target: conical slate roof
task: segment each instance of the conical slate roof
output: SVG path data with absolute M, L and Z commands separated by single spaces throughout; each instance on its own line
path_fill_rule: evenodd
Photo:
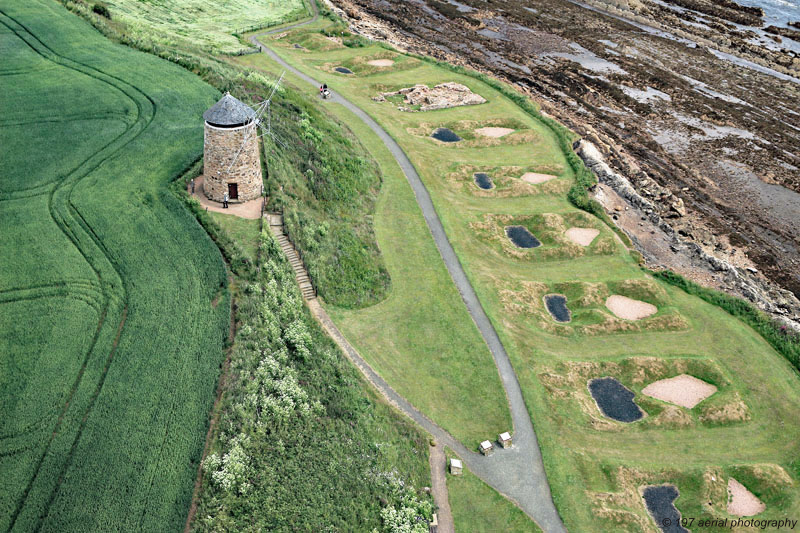
M 254 110 L 228 93 L 226 93 L 217 103 L 206 111 L 203 115 L 205 121 L 214 125 L 227 126 L 234 126 L 244 124 L 252 120 L 256 117 Z

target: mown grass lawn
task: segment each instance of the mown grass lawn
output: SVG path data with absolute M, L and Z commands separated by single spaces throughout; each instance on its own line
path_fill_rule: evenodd
M 261 219 L 246 219 L 232 215 L 215 212 L 209 212 L 210 217 L 235 241 L 240 244 L 249 261 L 255 262 L 257 257 L 257 252 L 261 230 Z
M 337 64 L 361 65 L 363 59 L 387 53 L 379 46 L 297 49 L 292 46 L 309 29 L 270 43 L 286 59 L 349 98 L 368 112 L 403 146 L 428 187 L 452 244 L 513 360 L 542 448 L 554 499 L 568 528 L 579 532 L 652 523 L 636 490 L 644 484 L 676 483 L 682 495 L 676 504 L 684 515 L 704 518 L 725 516 L 725 493 L 718 488 L 736 470 L 768 504 L 762 517 L 777 518 L 800 511 L 798 494 L 800 422 L 795 415 L 800 404 L 800 384 L 796 371 L 753 330 L 724 311 L 658 281 L 642 270 L 620 241 L 612 238 L 610 247 L 581 249 L 556 240 L 525 253 L 509 247 L 501 232 L 486 231 L 487 221 L 537 216 L 566 220 L 577 212 L 562 191 L 541 187 L 516 196 L 487 195 L 454 179 L 467 167 L 494 168 L 512 166 L 556 175 L 555 181 L 573 179 L 552 134 L 543 124 L 483 82 L 425 62 L 413 68 L 341 75 L 331 71 Z M 588 395 L 585 380 L 619 370 L 623 362 L 645 357 L 640 373 L 621 377 L 636 392 L 650 381 L 682 373 L 692 360 L 708 361 L 719 368 L 728 383 L 725 390 L 689 411 L 646 398 L 641 401 L 649 415 L 641 422 L 625 425 L 604 419 Z M 558 327 L 546 316 L 540 294 L 562 283 L 591 283 L 588 293 L 615 290 L 626 285 L 647 288 L 642 294 L 658 295 L 658 314 L 637 323 L 615 319 L 600 301 L 567 302 L 587 310 L 583 323 Z M 372 101 L 378 93 L 420 83 L 435 84 L 450 81 L 463 83 L 489 100 L 483 105 L 416 113 L 399 111 L 395 103 Z M 468 132 L 495 120 L 514 125 L 520 135 L 527 135 L 528 142 L 480 141 L 466 135 L 461 143 L 444 145 L 427 137 L 438 125 Z M 333 315 L 357 346 L 364 336 L 387 335 L 380 327 L 347 330 L 347 313 Z M 383 320 L 376 315 L 376 324 L 405 328 L 404 335 L 414 334 L 417 324 L 412 321 Z M 373 342 L 389 345 L 396 331 Z M 600 239 L 609 237 L 612 229 L 600 226 Z M 548 231 L 568 229 L 553 221 Z M 396 380 L 377 364 L 391 384 Z
M 451 453 L 447 453 L 448 467 L 447 480 L 448 500 L 450 504 L 456 531 L 465 531 L 477 533 L 493 533 L 499 531 L 521 533 L 538 533 L 542 531 L 525 513 L 464 467 L 460 475 L 452 475 L 449 471 L 449 459 L 456 456 Z

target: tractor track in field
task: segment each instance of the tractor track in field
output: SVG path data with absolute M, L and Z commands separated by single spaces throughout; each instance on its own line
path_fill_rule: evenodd
M 227 387 L 236 329 L 235 301 L 232 290 L 229 303 L 230 321 L 228 335 L 228 346 L 217 384 L 214 401 L 212 405 L 211 414 L 204 444 L 198 465 L 198 472 L 196 477 L 188 513 L 183 532 L 190 533 L 192 524 L 198 507 L 198 501 L 203 479 L 203 462 L 206 458 L 216 435 L 216 430 L 222 411 L 220 404 L 223 394 Z M 233 276 L 229 273 L 227 277 L 229 287 L 233 286 Z M 226 260 L 223 255 L 223 261 L 229 266 Z
M 130 116 L 125 113 L 116 111 L 99 114 L 65 114 L 55 117 L 51 116 L 35 117 L 24 119 L 0 120 L 0 127 L 17 126 L 45 123 L 59 123 L 75 121 L 86 121 L 110 119 L 126 119 Z
M 81 385 L 89 361 L 96 352 L 98 341 L 110 311 L 120 313 L 116 334 L 109 350 L 96 386 L 81 414 L 79 409 L 79 423 L 67 456 L 62 463 L 57 481 L 51 489 L 46 510 L 52 504 L 65 474 L 72 461 L 75 450 L 97 398 L 101 392 L 127 318 L 128 306 L 125 283 L 110 253 L 97 234 L 85 220 L 70 198 L 76 185 L 138 137 L 153 121 L 156 109 L 155 102 L 141 90 L 121 79 L 59 54 L 49 47 L 23 24 L 0 8 L 0 22 L 45 60 L 93 78 L 114 88 L 135 105 L 136 119 L 119 135 L 88 157 L 60 181 L 35 188 L 49 193 L 48 209 L 52 219 L 93 270 L 97 278 L 103 298 L 97 327 L 80 369 L 62 408 L 55 426 L 11 517 L 9 531 L 13 529 L 39 474 L 70 407 L 74 405 L 73 397 Z M 35 530 L 40 530 L 45 516 L 39 515 Z
M 405 175 L 443 261 L 471 316 L 491 353 L 505 390 L 514 428 L 514 448 L 506 450 L 500 449 L 488 458 L 468 449 L 420 412 L 409 402 L 394 391 L 345 339 L 315 299 L 308 302 L 316 305 L 312 312 L 337 342 L 348 357 L 384 397 L 433 436 L 446 443 L 459 454 L 472 472 L 522 509 L 546 532 L 560 533 L 567 531 L 552 499 L 537 438 L 522 393 L 521 387 L 501 340 L 484 310 L 445 232 L 426 187 L 404 150 L 378 123 L 361 108 L 339 94 L 333 94 L 330 102 L 340 104 L 361 120 L 377 135 L 390 151 Z M 316 88 L 322 86 L 319 82 L 291 65 L 259 40 L 261 36 L 287 31 L 316 21 L 320 16 L 315 0 L 311 0 L 313 15 L 310 20 L 251 36 L 250 41 L 282 67 Z

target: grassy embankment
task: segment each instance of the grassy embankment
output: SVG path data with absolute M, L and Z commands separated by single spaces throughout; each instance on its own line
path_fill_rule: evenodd
M 510 427 L 505 396 L 490 354 L 466 310 L 433 242 L 412 192 L 401 170 L 385 145 L 360 121 L 339 106 L 326 106 L 329 111 L 346 123 L 381 167 L 383 182 L 374 217 L 375 234 L 392 280 L 392 289 L 387 299 L 374 306 L 358 311 L 350 311 L 335 305 L 327 305 L 328 311 L 365 358 L 404 396 L 414 405 L 471 448 Z M 275 75 L 281 70 L 264 55 L 252 55 L 234 59 L 237 63 Z M 309 97 L 317 97 L 316 91 L 289 75 L 288 80 Z
M 219 421 L 204 466 L 204 477 L 192 529 L 196 531 L 286 531 L 335 529 L 356 531 L 391 530 L 391 524 L 415 524 L 419 529 L 426 522 L 416 522 L 417 516 L 431 519 L 432 501 L 418 489 L 431 482 L 426 459 L 427 442 L 423 433 L 377 396 L 327 338 L 304 306 L 286 258 L 266 229 L 263 234 L 251 222 L 224 215 L 222 224 L 187 197 L 184 186 L 191 173 L 176 188 L 229 258 L 248 253 L 239 250 L 241 242 L 258 241 L 253 269 L 247 262 L 231 262 L 235 281 L 238 329 L 231 352 L 230 368 L 217 414 Z
M 768 507 L 762 516 L 776 518 L 800 511 L 800 499 L 794 489 L 800 469 L 797 459 L 800 424 L 793 414 L 800 405 L 797 374 L 790 364 L 750 327 L 721 309 L 659 280 L 639 268 L 635 258 L 599 219 L 579 222 L 600 230 L 599 241 L 585 249 L 558 238 L 580 213 L 566 198 L 575 178 L 556 137 L 544 123 L 480 80 L 425 62 L 412 69 L 358 72 L 349 76 L 332 73 L 335 66 L 364 64 L 364 56 L 386 57 L 386 49 L 372 45 L 359 48 L 295 49 L 293 42 L 311 42 L 306 29 L 272 44 L 286 59 L 355 101 L 380 122 L 404 147 L 427 184 L 452 243 L 511 356 L 540 439 L 556 503 L 569 529 L 581 531 L 602 527 L 633 528 L 652 523 L 636 491 L 642 484 L 673 482 L 683 494 L 676 504 L 686 517 L 725 517 L 725 493 L 718 488 L 734 470 L 749 480 L 749 489 L 763 497 Z M 446 81 L 459 81 L 490 100 L 484 105 L 422 113 L 399 112 L 391 102 L 379 103 L 371 100 L 378 92 L 419 83 L 435 84 Z M 634 391 L 648 415 L 641 422 L 625 425 L 604 419 L 587 393 L 587 379 L 613 374 Z M 642 396 L 639 391 L 651 381 L 688 371 L 710 381 L 719 376 L 719 392 L 690 411 Z M 516 194 L 484 194 L 465 179 L 471 172 L 512 166 L 514 171 L 535 170 L 559 176 L 548 183 L 564 183 L 563 189 L 544 184 Z M 434 128 L 445 125 L 467 130 L 486 125 L 508 125 L 517 131 L 499 140 L 474 138 L 446 146 L 427 137 Z M 615 293 L 649 301 L 659 308 L 655 316 L 636 322 L 617 319 L 603 305 L 605 296 Z M 361 324 L 378 309 L 334 313 L 335 320 L 354 343 L 372 357 L 384 339 L 367 336 Z M 510 247 L 502 232 L 503 224 L 528 221 L 534 231 L 553 235 L 542 247 L 524 252 Z M 569 296 L 568 305 L 576 312 L 576 323 L 558 325 L 543 311 L 542 295 L 561 291 Z
M 0 223 L 4 237 L 0 242 L 0 409 L 3 415 L 0 425 L 0 529 L 17 531 L 122 530 L 180 529 L 185 519 L 228 329 L 229 301 L 223 261 L 215 246 L 181 203 L 166 190 L 169 182 L 201 154 L 202 125 L 194 119 L 218 97 L 215 90 L 176 65 L 112 43 L 55 2 L 0 2 L 0 39 L 3 52 L 0 140 L 4 157 L 0 158 Z

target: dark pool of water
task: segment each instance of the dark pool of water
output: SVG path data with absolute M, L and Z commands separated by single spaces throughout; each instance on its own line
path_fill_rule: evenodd
M 648 510 L 656 524 L 664 533 L 688 533 L 688 530 L 684 528 L 680 525 L 680 515 L 673 502 L 679 495 L 677 488 L 671 485 L 665 485 L 661 486 L 649 486 L 644 489 L 643 496 Z
M 485 173 L 474 173 L 474 180 L 477 186 L 482 189 L 487 190 L 492 189 L 494 185 L 490 177 Z
M 612 377 L 605 377 L 589 380 L 589 389 L 593 397 L 604 415 L 612 419 L 623 422 L 633 422 L 642 418 L 643 413 L 639 407 L 634 401 L 634 393 L 621 384 L 618 380 Z
M 506 233 L 509 238 L 517 247 L 524 248 L 534 248 L 540 246 L 541 242 L 526 228 L 522 226 L 509 226 L 505 228 Z
M 447 128 L 436 128 L 430 136 L 434 138 L 443 142 L 457 142 L 462 140 L 456 133 Z
M 353 73 L 350 69 L 343 67 L 336 67 L 334 70 L 337 72 L 345 74 L 353 74 Z
M 547 310 L 557 322 L 569 322 L 571 319 L 571 315 L 569 310 L 566 305 L 566 297 L 562 295 L 554 294 L 544 296 Z

